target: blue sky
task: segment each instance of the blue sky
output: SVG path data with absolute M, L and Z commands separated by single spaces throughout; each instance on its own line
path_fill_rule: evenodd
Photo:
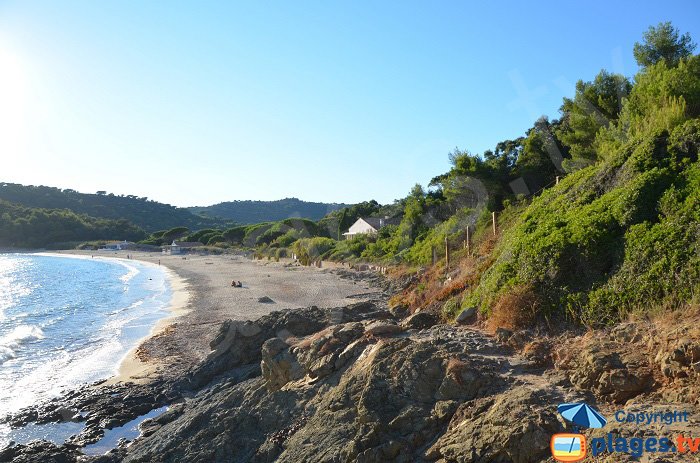
M 414 183 L 424 184 L 449 168 L 447 154 L 456 146 L 479 154 L 504 139 L 521 136 L 541 114 L 556 119 L 562 97 L 572 95 L 576 79 L 590 80 L 602 68 L 632 76 L 637 70 L 631 50 L 648 26 L 667 20 L 700 41 L 700 8 L 697 2 L 474 2 L 342 1 L 246 2 L 38 1 L 0 1 L 0 181 L 144 196 L 178 206 L 203 205 L 234 199 L 276 199 L 293 196 L 312 201 L 351 202 L 373 199 L 385 203 L 406 195 Z

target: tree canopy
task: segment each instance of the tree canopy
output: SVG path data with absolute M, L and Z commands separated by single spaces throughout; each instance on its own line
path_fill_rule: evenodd
M 696 47 L 688 33 L 682 34 L 669 22 L 661 22 L 656 27 L 652 26 L 643 34 L 643 43 L 636 42 L 633 49 L 634 56 L 638 64 L 643 67 L 647 67 L 663 61 L 670 67 L 677 65 L 680 60 L 691 55 Z

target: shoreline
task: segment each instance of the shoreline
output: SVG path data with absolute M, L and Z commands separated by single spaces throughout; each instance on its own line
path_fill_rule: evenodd
M 121 358 L 116 366 L 115 373 L 98 384 L 106 386 L 131 382 L 137 384 L 145 384 L 157 378 L 159 368 L 166 366 L 164 362 L 154 360 L 142 361 L 138 354 L 140 348 L 144 343 L 165 332 L 168 327 L 177 319 L 188 313 L 192 310 L 190 306 L 191 294 L 186 280 L 171 268 L 137 257 L 130 259 L 126 257 L 97 255 L 97 258 L 124 261 L 136 260 L 143 265 L 162 269 L 169 286 L 171 293 L 170 301 L 165 309 L 169 314 L 156 321 L 147 335 L 138 339 L 125 355 Z M 48 253 L 41 252 L 37 254 L 79 258 L 92 258 L 96 255 L 94 251 L 68 250 Z
M 191 296 L 187 283 L 180 275 L 169 267 L 156 264 L 147 260 L 98 255 L 97 258 L 119 261 L 127 261 L 136 260 L 142 265 L 162 269 L 168 284 L 171 294 L 170 300 L 164 310 L 168 314 L 157 320 L 150 330 L 148 334 L 136 340 L 134 344 L 115 366 L 115 373 L 102 381 L 100 384 L 111 385 L 121 382 L 132 382 L 138 384 L 147 383 L 162 365 L 161 363 L 152 361 L 144 362 L 137 355 L 139 349 L 142 344 L 165 331 L 176 319 L 190 312 L 189 303 Z M 39 252 L 32 252 L 32 254 L 83 259 L 91 259 L 95 257 L 95 252 L 72 250 L 67 251 Z
M 333 263 L 323 268 L 292 266 L 291 260 L 279 262 L 251 260 L 239 255 L 189 255 L 175 256 L 139 251 L 110 251 L 100 255 L 97 251 L 66 250 L 42 253 L 68 257 L 112 259 L 120 261 L 137 261 L 142 264 L 163 268 L 172 293 L 171 299 L 166 309 L 169 313 L 155 323 L 148 335 L 138 340 L 116 365 L 116 373 L 97 384 L 107 386 L 130 382 L 142 385 L 165 379 L 175 379 L 205 359 L 210 352 L 209 341 L 213 339 L 219 326 L 227 319 L 253 320 L 276 310 L 313 306 L 328 307 L 339 306 L 366 299 L 370 289 L 367 285 L 343 280 L 330 273 L 328 269 L 343 268 Z M 230 279 L 243 280 L 243 288 L 231 288 Z M 259 302 L 265 297 L 271 297 L 272 303 Z
M 162 333 L 177 319 L 185 315 L 191 311 L 189 304 L 191 297 L 188 286 L 185 280 L 172 270 L 166 267 L 164 271 L 172 293 L 167 309 L 169 314 L 156 322 L 147 335 L 137 341 L 134 345 L 120 361 L 117 369 L 117 373 L 108 379 L 104 384 L 109 385 L 124 382 L 144 383 L 149 381 L 151 376 L 157 373 L 158 369 L 162 364 L 155 362 L 143 362 L 138 356 L 138 352 L 141 345 L 148 340 Z

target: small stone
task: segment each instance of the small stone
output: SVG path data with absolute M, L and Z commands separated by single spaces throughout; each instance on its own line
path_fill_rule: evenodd
M 258 298 L 258 302 L 261 303 L 274 303 L 274 301 L 270 298 L 268 296 L 265 296 Z

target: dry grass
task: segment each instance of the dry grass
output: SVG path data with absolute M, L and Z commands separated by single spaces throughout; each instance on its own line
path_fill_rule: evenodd
M 451 259 L 451 265 L 448 273 L 444 259 L 419 271 L 416 267 L 398 266 L 390 269 L 389 276 L 393 279 L 409 278 L 415 276 L 417 271 L 421 272 L 416 281 L 400 293 L 393 296 L 389 302 L 391 306 L 406 306 L 412 313 L 419 308 L 441 313 L 444 303 L 454 297 L 458 297 L 466 291 L 478 285 L 481 275 L 494 263 L 496 256 L 494 252 L 505 231 L 512 225 L 511 221 L 506 221 L 499 225 L 498 235 L 494 236 L 491 231 L 490 227 L 478 231 L 474 236 L 469 255 L 464 249 L 454 249 Z M 449 272 L 451 280 L 445 280 Z
M 503 295 L 497 300 L 487 321 L 486 327 L 490 332 L 494 332 L 499 328 L 503 328 L 511 330 L 516 330 L 526 328 L 532 326 L 536 319 L 536 315 L 540 304 L 539 297 L 534 293 L 530 287 L 524 286 L 519 286 L 513 288 Z

